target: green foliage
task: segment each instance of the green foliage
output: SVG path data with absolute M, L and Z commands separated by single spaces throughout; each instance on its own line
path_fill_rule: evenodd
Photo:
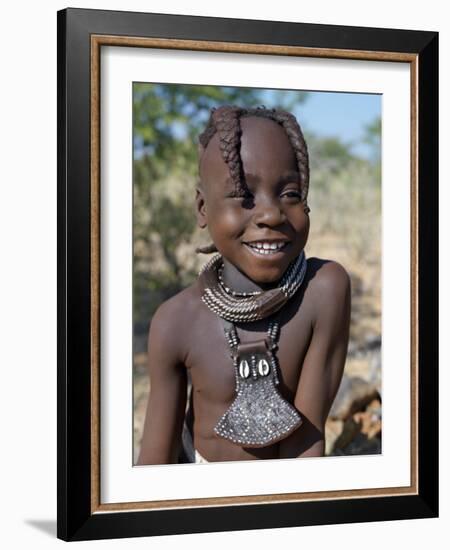
M 381 118 L 376 118 L 372 123 L 368 124 L 365 128 L 365 134 L 363 138 L 363 142 L 370 146 L 372 153 L 372 159 L 374 162 L 378 162 L 381 156 Z
M 371 161 L 376 174 L 377 179 L 381 180 L 381 143 L 382 129 L 381 118 L 376 118 L 372 123 L 367 125 L 365 129 L 365 134 L 363 138 L 363 142 L 367 144 L 370 148 L 371 152 Z
M 335 175 L 346 168 L 351 164 L 359 161 L 360 159 L 352 154 L 349 147 L 337 138 L 330 137 L 320 138 L 312 134 L 306 134 L 305 138 L 307 142 L 310 160 L 310 167 L 311 179 L 314 179 L 314 186 L 326 187 L 329 183 L 330 179 L 330 175 Z

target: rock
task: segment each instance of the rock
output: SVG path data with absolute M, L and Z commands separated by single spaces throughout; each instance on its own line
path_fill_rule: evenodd
M 361 424 L 352 418 L 348 418 L 343 425 L 342 432 L 335 442 L 332 449 L 332 454 L 334 454 L 336 450 L 344 450 L 355 438 L 359 434 L 361 430 Z M 346 452 L 342 454 L 347 454 Z
M 381 454 L 381 432 L 382 428 L 381 413 L 381 403 L 378 399 L 374 399 L 366 408 L 364 411 L 359 411 L 355 413 L 343 423 L 342 432 L 335 439 L 333 444 L 331 439 L 326 451 L 327 455 L 332 455 L 336 456 L 345 455 L 352 455 Z
M 337 448 L 333 449 L 331 456 L 335 456 L 364 455 L 381 454 L 381 438 L 377 437 L 372 438 L 368 439 L 366 435 L 360 433 L 355 436 L 351 443 L 344 448 Z
M 349 377 L 344 374 L 339 389 L 332 406 L 329 414 L 329 418 L 345 420 L 349 418 L 353 413 L 364 409 L 370 402 L 379 397 L 377 389 L 373 384 L 367 382 L 359 377 Z
M 381 409 L 379 400 L 374 400 L 367 408 L 365 411 L 358 412 L 353 415 L 354 420 L 361 423 L 361 433 L 365 434 L 369 440 L 381 433 Z

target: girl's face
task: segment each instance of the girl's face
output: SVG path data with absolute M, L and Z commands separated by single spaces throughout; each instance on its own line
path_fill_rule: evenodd
M 241 156 L 245 181 L 248 191 L 244 197 L 237 197 L 227 166 L 222 157 L 219 147 L 219 137 L 217 133 L 213 136 L 203 155 L 200 168 L 200 186 L 197 193 L 197 214 L 200 227 L 207 227 L 213 241 L 221 255 L 256 283 L 273 283 L 280 279 L 293 259 L 299 255 L 306 243 L 309 230 L 309 218 L 301 201 L 300 179 L 295 155 L 284 129 L 275 122 L 268 119 L 253 116 L 241 118 Z

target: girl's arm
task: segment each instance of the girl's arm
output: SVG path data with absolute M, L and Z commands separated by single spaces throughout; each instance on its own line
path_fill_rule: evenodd
M 173 300 L 160 305 L 151 322 L 148 343 L 148 369 L 150 380 L 150 392 L 148 401 L 140 452 L 137 465 L 177 463 L 181 444 L 181 437 L 186 405 L 187 381 L 187 372 L 181 358 L 180 347 L 180 333 L 176 325 L 178 317 L 175 313 Z
M 324 456 L 325 448 L 325 422 L 341 382 L 346 358 L 349 334 L 351 302 L 350 281 L 349 276 L 339 263 L 327 262 L 319 271 L 313 297 L 316 304 L 316 315 L 313 326 L 313 335 L 303 365 L 294 402 L 303 419 L 303 424 L 290 436 L 280 442 L 280 458 L 291 457 Z

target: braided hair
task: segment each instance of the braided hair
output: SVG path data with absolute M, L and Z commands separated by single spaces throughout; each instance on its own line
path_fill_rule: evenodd
M 240 122 L 241 118 L 252 116 L 266 117 L 282 126 L 286 133 L 296 157 L 298 170 L 300 175 L 301 198 L 306 214 L 310 210 L 307 204 L 307 198 L 309 186 L 309 162 L 307 146 L 301 129 L 294 115 L 286 111 L 278 109 L 269 109 L 264 106 L 260 106 L 253 108 L 243 108 L 233 105 L 226 105 L 211 109 L 209 120 L 205 129 L 199 136 L 198 149 L 200 160 L 209 142 L 217 131 L 219 138 L 219 145 L 222 157 L 228 166 L 237 196 L 244 196 L 247 190 L 243 176 L 243 169 L 240 154 L 241 137 L 242 133 Z M 217 251 L 216 246 L 212 244 L 205 247 L 197 248 L 196 251 L 202 253 L 211 253 Z

